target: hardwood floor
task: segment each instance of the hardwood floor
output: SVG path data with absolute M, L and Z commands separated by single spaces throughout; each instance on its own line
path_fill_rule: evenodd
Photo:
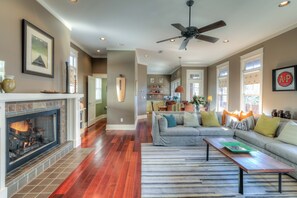
M 137 131 L 111 131 L 107 133 L 105 132 L 106 120 L 100 121 L 88 129 L 88 130 L 83 134 L 81 148 L 88 148 L 92 147 L 95 149 L 79 166 L 57 189 L 50 197 L 55 198 L 65 197 L 104 198 L 110 197 L 131 198 L 141 198 L 141 143 L 147 143 L 152 141 L 150 133 L 151 129 L 151 123 L 145 119 L 138 122 Z

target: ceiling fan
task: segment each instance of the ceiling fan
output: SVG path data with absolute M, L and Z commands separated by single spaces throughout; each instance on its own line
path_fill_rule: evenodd
M 185 49 L 186 50 L 187 45 L 190 39 L 194 38 L 205 41 L 213 43 L 217 42 L 219 39 L 217 38 L 201 34 L 202 33 L 215 29 L 225 26 L 226 26 L 226 23 L 222 20 L 216 22 L 209 25 L 205 26 L 201 28 L 198 28 L 194 26 L 191 26 L 191 8 L 194 3 L 194 0 L 188 0 L 186 3 L 186 4 L 189 8 L 189 26 L 187 27 L 185 27 L 179 23 L 170 24 L 174 27 L 181 31 L 181 36 L 178 36 L 162 40 L 156 42 L 159 43 L 175 39 L 185 37 L 179 49 L 181 50 Z

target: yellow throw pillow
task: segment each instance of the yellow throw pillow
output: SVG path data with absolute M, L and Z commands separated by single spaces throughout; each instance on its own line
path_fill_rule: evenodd
M 264 114 L 263 113 L 257 122 L 256 127 L 255 125 L 254 131 L 259 133 L 265 136 L 271 137 L 275 137 L 275 134 L 280 122 L 280 118 L 276 117 L 272 118 L 267 116 Z
M 203 111 L 201 111 L 202 125 L 206 127 L 218 127 L 220 126 L 216 113 L 213 111 L 209 112 Z

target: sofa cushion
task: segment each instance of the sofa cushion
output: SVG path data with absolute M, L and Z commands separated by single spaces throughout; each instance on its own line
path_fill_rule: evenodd
M 199 136 L 200 134 L 200 130 L 199 132 L 198 128 L 189 127 L 185 127 L 181 125 L 177 125 L 176 127 L 167 128 L 164 132 L 161 132 L 159 133 L 163 136 Z
M 281 142 L 282 141 L 275 141 L 275 142 L 267 144 L 265 147 L 267 148 L 265 149 L 276 155 L 294 163 L 297 164 L 297 146 Z
M 189 127 L 198 127 L 200 126 L 198 120 L 197 114 L 195 113 L 184 112 L 184 126 Z
M 173 115 L 175 118 L 177 125 L 183 125 L 184 123 L 184 115 L 179 113 L 177 114 L 173 114 Z
M 279 126 L 276 131 L 276 137 L 278 137 L 288 122 L 288 120 L 283 119 L 282 121 L 281 119 Z
M 261 148 L 265 148 L 265 145 L 269 143 L 277 141 L 273 138 L 267 137 L 256 132 L 252 131 L 248 131 L 236 130 L 235 132 L 235 136 L 240 138 L 247 142 L 252 144 Z
M 217 117 L 216 112 L 212 111 L 211 112 L 201 111 L 202 123 L 203 126 L 206 127 L 219 127 L 220 125 Z
M 263 113 L 257 122 L 256 127 L 255 125 L 254 131 L 255 131 L 263 135 L 270 137 L 275 137 L 275 134 L 280 122 L 280 118 L 274 117 L 273 118 L 269 117 L 264 114 Z
M 233 136 L 234 134 L 234 130 L 230 129 L 226 127 L 201 127 L 197 129 L 200 131 L 200 135 L 203 136 Z
M 175 127 L 177 124 L 174 116 L 172 114 L 170 115 L 162 115 L 167 119 L 168 127 Z
M 253 116 L 253 111 L 246 112 L 240 111 L 239 118 L 239 120 L 242 120 L 247 118 Z
M 225 125 L 227 123 L 226 116 L 234 117 L 235 118 L 239 120 L 239 113 L 241 112 L 236 111 L 232 112 L 226 111 L 228 110 L 223 110 L 222 117 L 222 125 Z
M 280 134 L 277 139 L 278 140 L 279 140 L 286 143 L 296 145 L 297 147 L 297 124 L 294 122 L 293 121 L 289 121 L 285 126 Z

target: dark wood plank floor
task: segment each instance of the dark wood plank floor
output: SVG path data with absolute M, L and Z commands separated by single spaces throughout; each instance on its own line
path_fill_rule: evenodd
M 151 142 L 152 141 L 150 133 L 151 129 L 151 123 L 145 119 L 138 122 L 137 131 L 110 131 L 106 133 L 105 128 L 106 124 L 106 120 L 103 120 L 90 127 L 83 135 L 81 147 L 86 148 L 93 147 L 94 150 L 79 166 L 58 188 L 50 197 L 54 198 L 65 197 L 74 197 L 78 198 L 82 197 L 89 198 L 106 198 L 110 197 L 131 198 L 140 198 L 141 196 L 141 143 Z

